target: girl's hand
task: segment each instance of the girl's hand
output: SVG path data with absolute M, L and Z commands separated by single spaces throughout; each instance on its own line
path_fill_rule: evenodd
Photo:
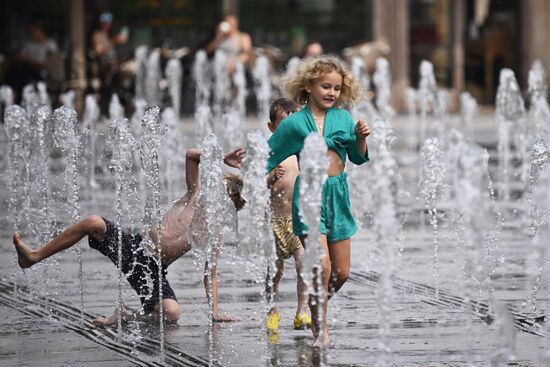
M 240 148 L 226 154 L 224 158 L 224 163 L 232 167 L 236 168 L 240 168 L 241 164 L 242 161 L 246 153 L 244 149 Z
M 369 127 L 367 123 L 362 120 L 358 120 L 356 125 L 355 128 L 355 133 L 357 137 L 361 139 L 365 139 L 371 132 Z

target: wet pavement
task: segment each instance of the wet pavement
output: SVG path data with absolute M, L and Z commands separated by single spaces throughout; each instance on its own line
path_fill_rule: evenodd
M 262 284 L 231 256 L 232 249 L 221 256 L 219 268 L 220 306 L 222 312 L 238 316 L 242 320 L 234 323 L 218 323 L 209 329 L 207 304 L 202 281 L 202 267 L 190 253 L 170 265 L 168 278 L 182 306 L 181 317 L 177 325 L 165 328 L 165 358 L 159 356 L 158 325 L 135 323 L 127 324 L 121 336 L 115 328 L 97 328 L 88 321 L 98 315 L 108 315 L 113 311 L 117 298 L 117 272 L 111 262 L 82 242 L 84 277 L 84 311 L 81 319 L 78 267 L 75 251 L 69 250 L 44 265 L 40 264 L 24 272 L 15 266 L 15 252 L 11 244 L 11 227 L 7 217 L 7 193 L 0 194 L 2 205 L 0 247 L 4 255 L 0 259 L 0 366 L 210 366 L 315 366 L 324 363 L 335 366 L 374 366 L 380 357 L 377 293 L 381 269 L 373 231 L 362 229 L 352 238 L 352 272 L 349 280 L 329 305 L 331 336 L 334 346 L 327 352 L 312 348 L 311 332 L 292 330 L 296 299 L 293 260 L 288 260 L 280 288 L 280 307 L 282 315 L 278 337 L 266 337 L 262 328 L 264 309 L 261 294 Z M 502 332 L 484 293 L 474 295 L 472 304 L 466 301 L 461 277 L 464 261 L 456 245 L 458 239 L 453 229 L 444 226 L 440 229 L 439 274 L 439 291 L 434 288 L 432 231 L 414 221 L 414 212 L 400 235 L 400 248 L 394 261 L 393 302 L 391 318 L 391 359 L 394 366 L 489 366 L 498 355 L 499 343 L 509 330 Z M 514 359 L 507 366 L 546 366 L 542 356 L 550 341 L 546 327 L 534 320 L 526 303 L 536 276 L 537 258 L 529 236 L 517 229 L 504 229 L 499 234 L 499 248 L 503 261 L 490 280 L 496 298 L 506 304 L 512 315 L 515 341 Z M 82 200 L 80 214 L 98 213 L 114 219 L 113 191 L 106 183 L 98 192 L 95 201 Z M 491 118 L 479 125 L 479 140 L 491 146 L 495 136 Z M 125 305 L 132 307 L 139 303 L 126 282 L 124 288 Z M 406 118 L 396 120 L 397 136 L 406 136 Z M 541 306 L 547 305 L 546 291 L 540 291 L 538 301 Z M 23 239 L 36 246 L 29 233 Z M 4 154 L 0 165 L 5 173 L 6 161 Z M 57 227 L 61 228 L 69 222 L 65 217 Z M 257 121 L 249 121 L 249 127 L 258 127 Z M 183 129 L 190 129 L 187 121 Z

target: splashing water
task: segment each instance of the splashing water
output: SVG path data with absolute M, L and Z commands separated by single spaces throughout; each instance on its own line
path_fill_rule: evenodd
M 40 99 L 36 92 L 34 85 L 30 84 L 24 87 L 22 91 L 22 105 L 25 109 L 27 113 L 27 117 L 29 120 L 36 109 L 37 109 L 40 104 Z
M 41 81 L 37 83 L 37 87 L 40 104 L 45 105 L 51 108 L 51 102 L 50 97 L 47 90 L 47 86 L 45 82 Z
M 77 222 L 79 217 L 79 190 L 77 166 L 77 161 L 80 151 L 80 138 L 77 129 L 78 124 L 76 111 L 68 107 L 64 106 L 55 110 L 52 117 L 53 123 L 53 132 L 54 144 L 61 149 L 64 153 L 68 155 L 65 171 L 65 182 L 67 183 L 68 197 L 68 202 L 71 219 L 73 223 Z M 82 251 L 80 245 L 77 245 L 76 249 L 78 257 L 78 273 L 80 281 L 81 322 L 84 323 L 84 289 L 83 282 Z
M 417 106 L 417 93 L 414 88 L 408 87 L 405 92 L 405 97 L 408 114 L 410 128 L 412 132 L 408 134 L 408 147 L 411 152 L 416 152 L 418 142 L 416 133 L 414 132 L 417 127 L 417 112 L 416 114 Z
M 75 108 L 75 95 L 76 97 L 74 90 L 68 90 L 68 91 L 64 93 L 59 96 L 60 101 L 63 106 L 73 109 Z
M 94 202 L 95 190 L 99 186 L 95 178 L 95 168 L 97 160 L 96 153 L 96 145 L 98 134 L 97 125 L 100 115 L 100 110 L 94 95 L 87 95 L 85 99 L 85 110 L 83 120 L 83 129 L 87 138 L 87 146 L 86 150 L 87 152 L 88 172 L 88 186 L 91 199 Z

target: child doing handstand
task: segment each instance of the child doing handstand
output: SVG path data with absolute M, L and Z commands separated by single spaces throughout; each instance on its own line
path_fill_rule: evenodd
M 196 197 L 199 189 L 199 166 L 201 153 L 200 149 L 191 149 L 186 152 L 186 175 L 187 191 L 163 216 L 161 224 L 162 278 L 161 282 L 163 298 L 162 305 L 166 322 L 176 322 L 180 315 L 180 307 L 174 292 L 166 278 L 167 267 L 190 250 L 189 229 L 194 214 Z M 35 250 L 22 242 L 18 233 L 14 233 L 13 240 L 18 256 L 18 263 L 21 268 L 27 268 L 49 257 L 78 243 L 83 237 L 88 236 L 89 246 L 99 251 L 117 265 L 118 255 L 118 229 L 116 224 L 98 215 L 90 215 L 81 221 L 68 227 L 59 235 L 43 246 Z M 140 245 L 144 238 L 139 234 L 132 234 L 121 232 L 122 244 L 122 270 L 133 289 L 137 292 L 146 315 L 159 316 L 159 286 L 157 256 L 154 244 Z M 94 324 L 115 324 L 121 316 L 125 321 L 135 317 L 135 313 L 117 309 L 111 317 L 94 319 Z M 227 165 L 238 168 L 245 153 L 243 149 L 238 149 L 224 156 L 224 161 Z M 217 290 L 213 296 L 214 306 L 213 321 L 231 321 L 230 317 L 221 317 L 217 311 Z M 245 203 L 237 191 L 233 189 L 230 195 L 238 211 Z M 158 231 L 156 224 L 149 228 L 149 235 L 153 243 L 157 243 Z M 237 176 L 227 176 L 228 186 L 239 186 Z M 148 284 L 153 284 L 152 290 Z M 216 273 L 214 267 L 212 274 Z
M 292 195 L 294 183 L 299 172 L 296 157 L 290 156 L 278 165 L 268 176 L 268 182 L 271 192 L 272 222 L 273 232 L 275 238 L 277 257 L 276 264 L 276 272 L 272 279 L 266 278 L 266 290 L 268 301 L 276 302 L 278 298 L 279 282 L 284 272 L 284 261 L 292 256 L 294 257 L 297 276 L 297 295 L 298 303 L 294 323 L 294 329 L 299 330 L 311 326 L 311 318 L 306 312 L 306 287 L 301 274 L 304 250 L 299 238 L 293 234 L 292 225 Z M 270 121 L 267 125 L 271 132 L 275 132 L 281 121 L 296 110 L 296 104 L 287 98 L 281 98 L 274 101 L 270 108 Z M 269 312 L 267 320 L 267 328 L 269 333 L 277 333 L 281 313 L 275 305 Z
M 328 177 L 323 186 L 320 220 L 321 246 L 325 255 L 321 261 L 324 296 L 322 325 L 319 325 L 318 303 L 314 297 L 310 295 L 309 304 L 313 319 L 312 328 L 316 346 L 329 344 L 327 313 L 329 289 L 334 295 L 348 279 L 350 268 L 350 237 L 356 232 L 357 227 L 351 211 L 347 176 L 344 171 L 346 156 L 352 162 L 359 165 L 368 161 L 366 138 L 370 133 L 368 125 L 360 119 L 356 124 L 347 111 L 339 108 L 344 104 L 354 103 L 359 97 L 359 86 L 337 57 L 321 56 L 304 62 L 296 74 L 291 76 L 285 83 L 286 93 L 298 104 L 305 104 L 304 108 L 284 119 L 268 141 L 271 151 L 267 171 L 270 172 L 289 156 L 299 155 L 306 137 L 313 132 L 323 136 L 327 144 L 330 161 L 327 173 Z M 299 186 L 300 180 L 298 175 L 295 183 L 292 202 L 292 221 L 294 233 L 304 241 L 307 234 L 307 227 L 299 218 Z M 319 340 L 320 328 L 323 332 L 323 340 Z

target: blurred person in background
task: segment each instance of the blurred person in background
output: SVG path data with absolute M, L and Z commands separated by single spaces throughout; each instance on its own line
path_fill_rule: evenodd
M 58 51 L 57 43 L 46 35 L 42 22 L 37 19 L 33 19 L 28 23 L 27 28 L 28 37 L 24 43 L 20 51 L 16 56 L 15 61 L 11 69 L 8 71 L 6 83 L 13 88 L 16 95 L 20 95 L 22 88 L 29 83 L 37 81 L 46 80 L 48 76 L 48 56 Z
M 246 67 L 250 60 L 252 47 L 252 41 L 250 35 L 239 30 L 239 21 L 236 15 L 232 15 L 230 14 L 223 17 L 221 22 L 216 27 L 214 37 L 206 44 L 205 49 L 209 56 L 213 55 L 215 51 L 220 50 L 224 52 L 228 59 L 227 70 L 229 74 L 232 74 L 238 61 L 243 62 Z
M 309 41 L 305 46 L 302 53 L 301 57 L 302 59 L 306 59 L 315 57 L 320 56 L 324 53 L 323 48 L 320 42 L 316 41 Z

